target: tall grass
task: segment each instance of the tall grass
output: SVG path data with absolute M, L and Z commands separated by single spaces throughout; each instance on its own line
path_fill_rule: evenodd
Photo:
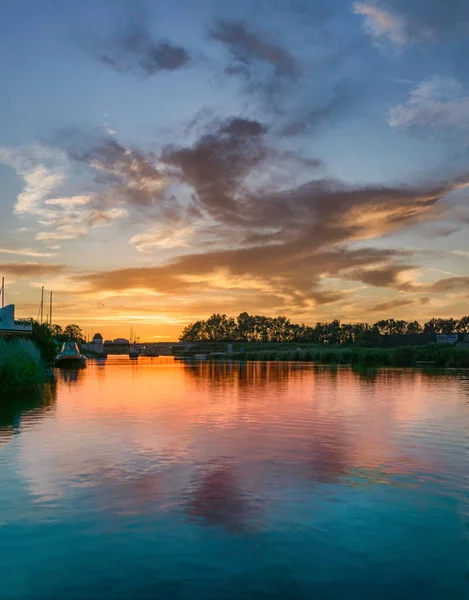
M 11 341 L 0 340 L 0 399 L 3 394 L 10 393 L 33 388 L 43 383 L 47 380 L 47 373 L 42 362 L 40 351 L 31 341 L 19 339 Z

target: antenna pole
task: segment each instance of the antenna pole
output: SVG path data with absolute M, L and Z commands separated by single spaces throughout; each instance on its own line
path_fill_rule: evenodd
M 40 316 L 40 322 L 42 325 L 43 321 L 43 316 L 44 298 L 44 286 L 42 286 L 41 297 Z
M 52 325 L 52 305 L 53 307 L 52 301 L 53 293 L 51 290 L 50 295 L 50 301 L 49 318 L 49 323 L 51 327 Z
M 1 296 L 2 308 L 4 307 L 5 297 L 5 279 L 3 276 L 2 279 Z

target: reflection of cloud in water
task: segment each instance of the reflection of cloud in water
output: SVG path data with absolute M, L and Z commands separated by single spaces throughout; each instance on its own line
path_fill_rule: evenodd
M 351 441 L 347 439 L 347 434 L 344 426 L 339 420 L 322 420 L 319 427 L 315 427 L 311 434 L 312 438 L 310 446 L 304 459 L 308 479 L 315 481 L 329 483 L 337 480 L 347 472 L 350 464 L 350 457 Z
M 57 419 L 43 420 L 21 438 L 21 469 L 32 494 L 41 500 L 57 499 L 80 493 L 79 488 L 87 487 L 95 504 L 107 497 L 114 512 L 150 512 L 172 506 L 186 496 L 185 509 L 192 518 L 233 531 L 241 531 L 260 521 L 254 496 L 261 499 L 263 508 L 288 490 L 333 483 L 347 486 L 351 480 L 376 478 L 378 485 L 394 474 L 432 470 L 434 446 L 428 444 L 403 448 L 396 433 L 415 421 L 422 421 L 428 410 L 426 398 L 441 394 L 440 387 L 434 389 L 426 377 L 414 372 L 380 373 L 374 382 L 364 381 L 347 369 L 331 369 L 282 363 L 233 365 L 204 363 L 188 367 L 173 365 L 131 365 L 122 361 L 109 369 L 90 368 L 79 374 L 80 384 L 57 386 L 61 395 Z M 447 410 L 432 399 L 432 410 Z
M 154 513 L 160 507 L 169 491 L 165 488 L 161 475 L 158 471 L 138 472 L 115 468 L 97 468 L 91 475 L 87 477 L 85 485 L 88 489 L 87 496 L 106 517 L 102 518 L 110 518 L 117 515 L 123 516 Z M 91 495 L 89 489 L 93 490 Z
M 278 387 L 286 387 L 291 380 L 293 374 L 305 369 L 291 363 L 259 362 L 255 363 L 233 362 L 200 362 L 189 366 L 184 371 L 185 376 L 191 380 L 191 384 L 203 388 L 208 386 L 212 388 L 241 390 L 254 388 L 260 392 L 267 388 L 271 389 L 272 383 Z
M 226 464 L 215 464 L 206 466 L 200 476 L 196 476 L 189 486 L 189 499 L 186 504 L 186 511 L 191 519 L 201 520 L 203 524 L 210 526 L 219 526 L 230 533 L 240 533 L 253 527 L 259 514 L 259 507 L 255 505 L 252 499 L 240 487 L 240 483 L 234 473 L 233 466 Z

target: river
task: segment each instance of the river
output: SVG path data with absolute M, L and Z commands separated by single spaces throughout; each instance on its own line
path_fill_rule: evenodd
M 392 370 L 357 373 L 348 368 L 329 368 L 297 363 L 186 363 L 166 357 L 133 360 L 111 356 L 80 371 L 59 371 L 57 385 L 10 405 L 2 401 L 0 423 L 0 598 L 9 600 L 102 599 L 302 599 L 435 598 L 448 600 L 467 598 L 469 373 Z

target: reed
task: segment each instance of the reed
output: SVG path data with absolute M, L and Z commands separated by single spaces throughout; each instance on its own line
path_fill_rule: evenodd
M 43 364 L 40 351 L 31 341 L 19 339 L 11 341 L 0 340 L 0 398 L 7 393 L 13 393 L 33 388 L 44 383 L 48 379 L 46 370 Z

